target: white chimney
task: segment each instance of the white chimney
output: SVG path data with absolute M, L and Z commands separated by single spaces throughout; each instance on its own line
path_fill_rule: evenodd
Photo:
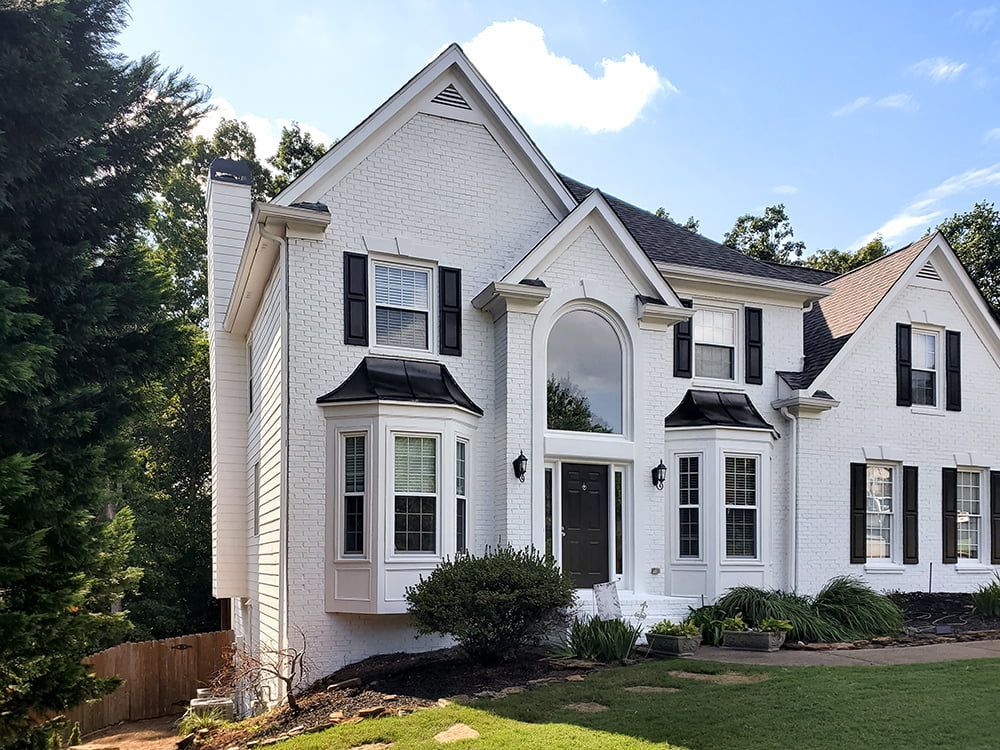
M 207 192 L 207 222 L 211 424 L 212 555 L 213 595 L 219 598 L 246 597 L 247 590 L 247 407 L 246 338 L 224 331 L 224 322 L 251 219 L 251 169 L 247 162 L 218 158 L 210 165 Z

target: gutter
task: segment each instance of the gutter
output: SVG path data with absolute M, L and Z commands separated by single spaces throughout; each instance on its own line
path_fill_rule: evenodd
M 799 535 L 798 520 L 798 478 L 799 430 L 798 417 L 791 413 L 788 406 L 782 406 L 779 411 L 784 418 L 789 421 L 791 430 L 789 466 L 789 519 L 788 542 L 788 577 L 791 591 L 797 594 L 798 582 L 798 556 L 797 552 Z

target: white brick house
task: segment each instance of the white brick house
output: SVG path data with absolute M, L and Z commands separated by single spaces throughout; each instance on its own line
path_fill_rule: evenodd
M 405 614 L 404 590 L 446 557 L 500 543 L 548 550 L 574 576 L 586 599 L 594 582 L 617 580 L 626 611 L 646 601 L 653 617 L 674 616 L 741 583 L 813 592 L 834 574 L 855 574 L 882 588 L 955 590 L 968 590 L 988 579 L 1000 555 L 1000 328 L 943 237 L 930 236 L 845 277 L 754 260 L 557 173 L 458 48 L 452 45 L 270 203 L 251 205 L 247 166 L 221 159 L 213 164 L 208 189 L 212 423 L 214 594 L 229 601 L 237 635 L 252 644 L 286 644 L 302 629 L 323 672 L 371 654 L 437 646 L 430 638 L 414 641 Z

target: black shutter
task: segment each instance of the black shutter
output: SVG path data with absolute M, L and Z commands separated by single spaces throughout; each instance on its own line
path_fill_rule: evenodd
M 461 274 L 461 270 L 456 268 L 439 267 L 439 316 L 440 320 L 439 331 L 440 338 L 439 345 L 439 352 L 444 355 L 453 355 L 460 356 L 462 352 Z
M 943 563 L 957 563 L 957 470 L 953 468 L 942 468 L 942 483 Z
M 912 406 L 912 389 L 911 368 L 912 364 L 911 343 L 911 326 L 907 324 L 897 323 L 896 330 L 896 368 L 897 390 L 897 406 Z
M 961 411 L 962 405 L 961 382 L 961 332 L 948 330 L 946 334 L 946 345 L 945 349 L 946 359 L 945 369 L 946 373 L 946 407 L 948 411 Z
M 674 350 L 673 373 L 674 377 L 687 378 L 692 378 L 692 322 L 691 319 L 674 324 Z M 684 307 L 690 308 L 694 305 L 691 300 L 680 300 Z
M 344 342 L 348 345 L 368 346 L 369 341 L 368 328 L 368 284 L 367 280 L 368 260 L 366 255 L 344 253 L 344 307 L 345 315 Z
M 866 563 L 867 557 L 866 523 L 867 507 L 866 487 L 867 477 L 867 466 L 863 463 L 851 463 L 850 468 L 850 563 Z
M 903 466 L 903 473 L 902 516 L 903 544 L 903 564 L 918 564 L 918 468 L 914 466 Z
M 763 348 L 762 331 L 762 309 L 747 307 L 745 311 L 745 357 L 746 361 L 745 382 L 749 384 L 763 384 L 763 371 L 762 352 Z
M 1000 565 L 1000 471 L 992 471 L 990 474 L 990 499 L 991 501 L 990 510 L 991 565 Z

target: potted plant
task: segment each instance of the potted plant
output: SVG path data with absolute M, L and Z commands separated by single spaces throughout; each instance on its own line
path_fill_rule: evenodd
M 647 643 L 651 652 L 655 654 L 682 657 L 693 655 L 701 644 L 702 639 L 701 632 L 698 626 L 691 622 L 674 623 L 665 619 L 655 624 L 646 634 Z
M 722 622 L 723 638 L 723 647 L 733 649 L 770 652 L 779 650 L 785 641 L 787 633 L 794 628 L 789 621 L 766 618 L 760 621 L 756 628 L 749 626 L 742 618 L 740 613 L 734 617 L 728 618 Z

